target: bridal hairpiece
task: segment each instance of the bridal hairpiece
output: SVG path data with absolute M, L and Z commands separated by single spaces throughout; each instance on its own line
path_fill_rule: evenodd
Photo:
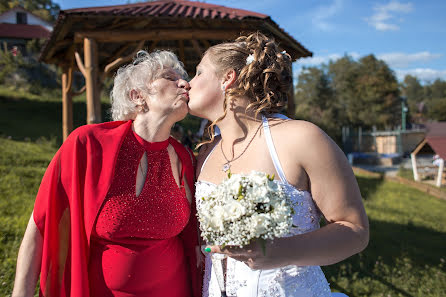
M 254 60 L 254 58 L 253 54 L 250 54 L 246 59 L 246 65 L 247 65 L 251 64 Z

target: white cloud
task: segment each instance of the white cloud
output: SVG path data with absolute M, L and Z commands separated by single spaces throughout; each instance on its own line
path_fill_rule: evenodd
M 373 8 L 375 12 L 372 16 L 366 19 L 367 22 L 377 30 L 382 31 L 388 31 L 392 30 L 394 31 L 399 29 L 398 25 L 393 22 L 397 21 L 402 22 L 402 19 L 395 16 L 396 14 L 407 13 L 411 12 L 413 10 L 413 6 L 411 2 L 403 3 L 396 0 L 393 0 L 388 3 L 383 5 L 377 5 Z
M 338 59 L 343 57 L 345 54 L 343 55 L 335 53 L 331 54 L 330 54 L 322 56 L 318 56 L 307 58 L 302 58 L 300 59 L 295 63 L 299 66 L 318 66 L 324 63 L 326 64 L 330 61 L 334 61 Z M 353 52 L 349 53 L 345 53 L 354 59 L 358 59 L 360 57 L 359 53 Z
M 328 6 L 322 6 L 318 7 L 314 13 L 312 13 L 311 17 L 313 25 L 317 28 L 323 31 L 331 31 L 334 29 L 334 25 L 329 22 L 328 19 L 332 17 L 342 10 L 343 4 L 343 0 L 334 0 L 332 4 Z
M 414 69 L 399 69 L 395 70 L 395 72 L 399 81 L 403 81 L 405 76 L 407 75 L 411 75 L 417 77 L 420 81 L 427 82 L 431 82 L 437 79 L 439 79 L 446 80 L 446 70 L 438 70 L 427 68 L 416 68 Z
M 406 68 L 410 66 L 410 64 L 420 62 L 428 62 L 442 57 L 442 54 L 437 54 L 431 53 L 427 51 L 422 51 L 424 52 L 420 52 L 412 54 L 408 54 L 399 52 L 382 54 L 377 56 L 378 58 L 383 60 L 392 68 Z

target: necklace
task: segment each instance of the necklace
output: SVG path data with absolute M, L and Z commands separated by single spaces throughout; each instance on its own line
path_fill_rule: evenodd
M 231 167 L 230 163 L 238 159 L 244 154 L 251 143 L 260 129 L 262 125 L 262 122 L 258 127 L 256 131 L 244 149 L 237 157 L 234 157 L 230 160 L 228 160 L 223 150 L 223 139 L 222 137 L 221 144 L 221 149 L 224 159 L 225 157 L 226 163 L 224 163 L 222 167 L 222 171 L 226 172 L 231 169 L 229 168 Z

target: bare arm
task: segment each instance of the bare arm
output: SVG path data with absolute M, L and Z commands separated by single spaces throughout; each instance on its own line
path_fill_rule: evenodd
M 331 139 L 317 127 L 306 122 L 303 130 L 301 126 L 298 131 L 292 127 L 287 127 L 287 135 L 297 135 L 294 140 L 287 139 L 288 145 L 293 151 L 288 154 L 296 156 L 294 166 L 299 166 L 303 168 L 309 177 L 312 195 L 314 200 L 328 222 L 327 226 L 309 233 L 299 235 L 288 238 L 281 238 L 268 243 L 266 247 L 266 255 L 264 256 L 257 243 L 242 249 L 232 248 L 224 249 L 230 257 L 246 262 L 252 269 L 264 269 L 284 266 L 292 264 L 301 266 L 312 265 L 328 265 L 333 264 L 361 251 L 367 246 L 369 237 L 368 228 L 368 222 L 357 183 L 351 168 L 343 153 Z M 213 247 L 212 252 L 219 252 L 219 247 Z M 286 161 L 293 162 L 293 156 Z
M 14 287 L 12 297 L 17 297 L 34 296 L 35 287 L 39 276 L 41 264 L 43 243 L 43 238 L 34 221 L 32 213 L 20 247 L 18 255 Z

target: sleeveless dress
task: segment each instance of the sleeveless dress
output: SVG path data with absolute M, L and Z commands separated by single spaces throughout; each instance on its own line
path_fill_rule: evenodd
M 90 292 L 92 297 L 107 297 L 111 296 L 126 297 L 157 297 L 192 296 L 191 283 L 188 274 L 183 244 L 178 235 L 188 223 L 191 209 L 182 183 L 179 188 L 174 178 L 167 148 L 171 139 L 152 143 L 146 141 L 129 129 L 117 158 L 115 174 L 110 188 L 97 217 L 91 237 L 89 272 L 90 282 Z M 136 196 L 136 178 L 141 158 L 145 151 L 147 155 L 148 166 L 146 179 L 140 194 Z M 183 167 L 180 181 L 185 171 Z
M 267 270 L 252 270 L 243 262 L 228 257 L 226 276 L 226 296 L 249 297 L 321 297 L 347 296 L 341 293 L 331 293 L 329 285 L 320 267 L 316 266 L 297 266 L 293 265 Z M 292 229 L 286 237 L 313 231 L 319 228 L 320 215 L 309 192 L 299 190 L 287 182 L 272 140 L 267 118 L 262 115 L 263 127 L 269 151 L 280 180 L 274 180 L 283 187 L 285 192 L 289 195 L 295 208 L 295 213 L 293 217 L 293 225 L 298 226 Z M 207 253 L 205 261 L 205 270 L 203 286 L 203 297 L 221 297 L 219 286 L 212 265 L 211 256 Z M 197 208 L 200 208 L 201 198 L 208 195 L 215 189 L 216 185 L 205 181 L 196 181 L 196 198 Z M 287 118 L 276 113 L 273 117 Z M 212 151 L 201 166 L 203 168 Z

